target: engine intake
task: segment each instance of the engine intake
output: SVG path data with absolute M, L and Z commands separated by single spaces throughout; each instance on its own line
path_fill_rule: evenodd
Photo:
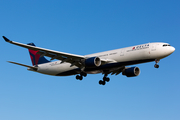
M 127 68 L 121 73 L 124 75 L 128 77 L 134 77 L 139 75 L 140 73 L 140 69 L 137 67 L 129 67 L 131 68 Z
M 99 67 L 101 65 L 101 61 L 99 57 L 90 57 L 92 58 L 87 58 L 84 63 L 86 65 L 84 66 L 90 68 L 95 67 Z

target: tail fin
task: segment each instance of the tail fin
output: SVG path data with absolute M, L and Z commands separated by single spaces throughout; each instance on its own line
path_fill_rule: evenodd
M 33 66 L 37 66 L 35 65 L 51 62 L 49 61 L 43 56 L 41 58 L 41 55 L 36 53 L 39 51 L 36 51 L 29 49 L 30 56 Z M 35 46 L 35 44 L 33 43 L 28 43 L 28 45 Z

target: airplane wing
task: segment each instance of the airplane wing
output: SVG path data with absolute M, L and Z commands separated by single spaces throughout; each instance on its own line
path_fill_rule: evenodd
M 3 35 L 4 40 L 9 43 L 22 47 L 36 51 L 38 51 L 37 54 L 40 54 L 42 56 L 46 56 L 51 58 L 51 60 L 56 59 L 61 60 L 61 63 L 66 62 L 70 63 L 72 67 L 73 65 L 74 67 L 74 65 L 82 69 L 84 69 L 85 65 L 84 67 L 83 63 L 88 57 L 86 56 L 78 55 L 62 52 L 51 50 L 43 48 L 38 47 L 25 44 L 20 43 L 13 41 L 10 40 L 4 36 Z M 102 65 L 108 63 L 116 62 L 116 61 L 109 59 L 101 59 Z
M 4 36 L 3 37 L 5 41 L 18 46 L 33 50 L 38 51 L 37 54 L 41 54 L 39 55 L 44 56 L 51 57 L 51 60 L 56 59 L 63 61 L 61 62 L 66 62 L 71 63 L 72 66 L 75 65 L 81 68 L 82 67 L 83 67 L 81 63 L 81 60 L 85 59 L 85 56 L 78 55 L 66 53 L 52 50 L 47 49 L 34 46 L 24 44 L 16 42 L 10 40 Z

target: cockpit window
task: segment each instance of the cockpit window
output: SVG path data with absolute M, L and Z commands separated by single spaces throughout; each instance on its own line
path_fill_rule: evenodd
M 164 44 L 163 47 L 170 46 L 172 45 L 166 44 Z

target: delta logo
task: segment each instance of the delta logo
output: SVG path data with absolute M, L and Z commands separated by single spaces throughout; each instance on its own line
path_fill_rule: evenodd
M 130 48 L 132 49 L 127 50 L 127 52 L 139 50 L 144 49 L 148 49 L 149 48 L 149 44 L 142 44 L 144 45 L 140 45 Z
M 140 45 L 132 48 L 132 50 L 136 50 L 149 48 L 149 44 L 143 44 L 145 45 Z

